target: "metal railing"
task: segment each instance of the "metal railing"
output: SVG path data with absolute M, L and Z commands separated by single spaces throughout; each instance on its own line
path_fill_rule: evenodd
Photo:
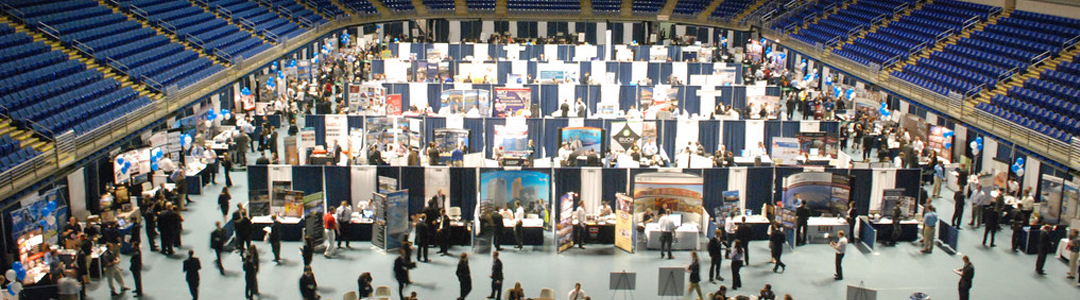
M 106 57 L 106 63 L 121 72 L 125 75 L 130 75 L 130 68 L 126 65 L 110 57 Z
M 256 31 L 256 27 L 255 23 L 244 18 L 240 17 L 235 19 L 238 23 L 247 28 L 253 31 Z
M 185 37 L 186 40 L 204 49 L 206 48 L 206 46 L 205 42 L 198 38 L 188 33 Z
M 220 5 L 215 5 L 214 8 L 215 11 L 225 16 L 230 19 L 233 19 L 231 11 L 225 8 Z
M 215 49 L 214 48 L 213 53 L 222 59 L 229 62 L 232 62 L 233 60 L 232 56 L 225 52 L 220 49 Z
M 314 27 L 314 23 L 308 19 L 304 17 L 297 17 L 296 19 L 298 23 L 299 23 L 306 28 L 310 28 Z
M 164 93 L 165 91 L 165 87 L 164 85 L 149 77 L 145 75 L 140 76 L 140 81 L 146 85 L 148 87 L 158 92 L 159 93 Z
M 11 16 L 15 18 L 21 23 L 25 23 L 25 13 L 18 9 L 13 7 L 9 3 L 5 2 L 0 2 L 0 6 L 3 10 L 8 12 Z
M 77 40 L 72 40 L 72 43 L 76 49 L 86 55 L 90 58 L 94 58 L 95 50 L 91 47 Z
M 149 21 L 149 14 L 144 10 L 132 4 L 133 5 L 128 5 L 129 11 L 133 14 L 145 20 Z
M 207 0 L 193 0 L 197 5 L 206 6 L 208 7 L 209 5 Z
M 293 19 L 293 13 L 291 10 L 284 6 L 278 6 L 277 8 L 279 13 L 283 15 L 288 19 Z
M 273 33 L 268 30 L 262 30 L 261 34 L 263 35 L 273 43 L 278 45 L 281 41 L 277 35 Z
M 37 21 L 38 27 L 38 29 L 44 33 L 52 37 L 57 40 L 59 40 L 60 36 L 60 32 L 56 29 L 49 25 L 41 21 Z
M 177 35 L 177 28 L 173 25 L 164 20 L 160 20 L 156 23 L 161 27 L 170 33 L 174 35 Z

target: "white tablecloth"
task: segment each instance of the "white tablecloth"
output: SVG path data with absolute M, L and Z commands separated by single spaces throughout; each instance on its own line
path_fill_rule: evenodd
M 837 237 L 837 232 L 841 230 L 845 230 L 845 236 L 851 237 L 852 233 L 846 231 L 849 227 L 845 219 L 830 217 L 812 217 L 807 221 L 808 229 L 808 242 L 816 244 L 825 244 L 829 243 L 830 239 Z M 828 233 L 829 238 L 824 237 Z
M 672 250 L 698 250 L 700 245 L 700 230 L 697 224 L 686 223 L 677 228 L 675 234 L 675 240 L 672 244 Z M 660 249 L 661 245 L 660 238 L 661 233 L 659 223 L 650 223 L 645 225 L 645 235 L 648 249 Z

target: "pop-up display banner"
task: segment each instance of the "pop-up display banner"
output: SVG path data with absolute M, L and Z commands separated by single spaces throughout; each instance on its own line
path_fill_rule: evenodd
M 615 246 L 620 249 L 632 253 L 634 252 L 634 235 L 636 232 L 634 218 L 634 199 L 622 193 L 616 193 L 616 223 Z

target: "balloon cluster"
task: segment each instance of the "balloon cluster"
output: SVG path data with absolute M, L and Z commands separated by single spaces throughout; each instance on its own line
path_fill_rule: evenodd
M 26 275 L 26 270 L 24 265 L 20 262 L 16 261 L 9 270 L 5 272 L 5 278 L 9 281 L 14 283 L 9 284 L 8 290 L 9 295 L 17 295 L 21 292 L 23 288 L 21 283 L 24 279 Z
M 117 165 L 120 166 L 120 170 L 122 174 L 127 174 L 130 169 L 131 165 L 131 161 L 125 161 L 123 157 L 118 157 L 116 161 Z
M 349 41 L 349 35 L 347 31 L 344 31 L 342 35 L 342 43 L 343 45 L 347 45 Z
M 851 100 L 853 100 L 855 93 L 854 89 L 849 88 L 846 92 L 846 99 L 850 101 Z
M 231 113 L 229 109 L 221 109 L 220 114 L 220 115 L 226 119 L 229 119 Z
M 945 140 L 944 147 L 946 149 L 951 149 L 952 145 L 952 139 L 951 139 L 954 135 L 954 131 L 947 131 L 943 133 L 943 136 Z
M 277 70 L 279 65 L 278 61 L 274 60 L 276 61 L 273 61 L 271 66 L 271 70 Z
M 842 89 L 838 86 L 833 86 L 834 97 L 837 98 L 839 98 L 840 97 L 842 93 Z
M 190 148 L 192 141 L 192 136 L 186 133 L 181 135 L 181 146 L 186 149 Z
M 276 84 L 274 78 L 269 78 L 267 82 L 266 81 L 266 85 L 268 89 L 272 89 L 275 88 Z
M 252 96 L 251 91 L 248 87 L 244 87 L 241 91 L 241 94 L 244 96 Z
M 978 155 L 983 148 L 983 141 L 982 137 L 975 137 L 977 138 L 968 145 L 971 147 L 972 153 L 974 155 Z
M 210 109 L 206 114 L 206 120 L 212 121 L 216 119 L 218 115 L 217 114 L 213 109 Z
M 1011 167 L 1012 172 L 1018 176 L 1022 177 L 1023 175 L 1024 177 L 1025 170 L 1024 166 L 1025 160 L 1021 157 L 1017 157 L 1014 163 Z
M 882 102 L 880 105 L 879 111 L 882 116 L 885 117 L 889 117 L 891 113 L 890 112 L 886 103 Z
M 296 67 L 297 64 L 295 59 L 291 59 L 287 64 L 286 66 L 289 67 Z
M 152 171 L 157 171 L 159 170 L 158 161 L 159 160 L 163 157 L 163 151 L 159 148 L 155 148 L 151 153 L 150 159 L 151 163 L 150 165 Z

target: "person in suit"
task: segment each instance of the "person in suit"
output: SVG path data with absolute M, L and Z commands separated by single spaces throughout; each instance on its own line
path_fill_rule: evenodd
M 803 201 L 796 201 L 799 202 L 796 209 L 797 223 L 796 231 L 797 241 L 797 245 L 802 245 L 806 244 L 807 240 L 808 226 L 808 220 L 811 214 L 810 210 Z M 796 194 L 796 199 L 798 199 L 798 194 Z
M 890 242 L 889 240 L 887 244 L 894 247 L 897 243 L 902 233 L 901 220 L 902 216 L 902 212 L 899 205 L 894 205 L 892 213 L 892 232 Z
M 241 203 L 238 203 L 236 211 L 233 214 L 234 227 L 237 244 L 237 250 L 243 252 L 250 244 L 252 224 L 251 220 Z
M 1037 248 L 1036 273 L 1040 275 L 1045 275 L 1044 268 L 1045 263 L 1047 255 L 1050 250 L 1051 243 L 1050 232 L 1052 228 L 1050 225 L 1043 225 L 1039 232 Z
M 460 259 L 457 266 L 456 275 L 459 281 L 460 291 L 460 296 L 457 300 L 464 300 L 468 295 L 471 291 L 472 288 L 470 271 L 468 263 L 467 255 L 464 251 L 460 256 Z
M 1002 203 L 1000 199 L 996 199 L 984 209 L 984 216 L 983 218 L 986 226 L 984 229 L 984 236 L 981 244 L 986 247 L 987 237 L 990 241 L 990 247 L 995 247 L 996 234 L 1000 229 L 1000 220 L 1002 213 Z
M 501 289 L 504 277 L 503 274 L 503 265 L 499 257 L 499 251 L 494 251 L 492 254 L 493 259 L 492 266 L 492 270 L 489 276 L 492 280 L 491 287 L 491 292 L 487 298 L 490 299 L 502 299 L 502 289 Z
M 222 254 L 225 250 L 225 242 L 226 238 L 224 229 L 221 226 L 221 222 L 215 222 L 215 228 L 211 234 L 211 247 L 215 252 L 216 258 L 214 262 L 216 267 L 220 270 L 221 275 L 225 275 L 223 264 L 221 258 Z
M 1017 252 L 1019 245 L 1024 242 L 1022 238 L 1023 227 L 1028 224 L 1028 219 L 1024 218 L 1022 213 L 1018 213 L 1014 209 L 1013 217 L 1010 224 L 1012 231 L 1012 246 L 1011 248 L 1012 252 Z
M 310 266 L 313 258 L 314 250 L 315 246 L 313 238 L 310 236 L 305 236 L 304 244 L 301 248 L 301 252 L 303 261 L 305 266 Z
M 960 182 L 961 186 L 961 191 L 954 192 L 954 212 L 951 220 L 951 224 L 954 228 L 959 229 L 962 223 L 963 211 L 965 205 L 966 195 L 966 191 L 967 189 L 963 187 L 964 182 Z
M 408 285 L 412 284 L 409 274 L 409 263 L 404 249 L 399 249 L 399 256 L 394 260 L 393 270 L 395 278 L 398 283 L 399 289 L 399 294 L 401 299 L 405 300 L 405 294 L 404 290 Z
M 142 297 L 142 290 L 141 272 L 143 267 L 141 254 L 140 243 L 136 242 L 131 245 L 132 249 L 131 252 L 130 265 L 129 269 L 133 277 L 135 288 L 133 293 L 135 297 Z M 133 231 L 132 235 L 137 236 L 137 232 Z
M 451 246 L 451 221 L 449 217 L 446 213 L 445 209 L 440 209 L 441 217 L 440 216 L 439 239 L 440 249 L 439 253 L 445 256 L 450 254 L 448 252 Z
M 849 228 L 848 232 L 855 232 L 855 226 L 857 221 L 858 213 L 854 202 L 851 202 L 847 211 L 846 212 L 847 221 Z
M 373 280 L 369 272 L 363 272 L 359 277 L 357 281 L 358 285 L 358 293 L 360 299 L 366 299 L 373 295 L 373 290 L 372 282 Z
M 696 291 L 699 300 L 703 298 L 700 286 L 700 266 L 698 258 L 696 251 L 691 251 L 691 263 L 687 267 L 687 271 L 689 274 L 689 279 L 690 283 L 688 287 L 687 294 L 691 291 Z
M 194 256 L 194 250 L 189 249 L 188 254 L 189 257 L 183 262 L 183 270 L 186 274 L 186 280 L 188 284 L 189 290 L 193 300 L 197 300 L 199 292 L 198 293 L 200 278 L 199 273 L 201 266 L 199 259 Z
M 740 223 L 738 224 L 735 235 L 737 240 L 742 243 L 737 243 L 742 247 L 742 251 L 744 258 L 744 262 L 749 262 L 749 257 L 748 252 L 749 242 L 753 239 L 753 234 L 752 230 L 750 226 L 746 221 L 746 217 L 743 216 Z
M 501 237 L 503 233 L 505 225 L 504 224 L 502 215 L 497 212 L 493 212 L 491 215 L 491 219 L 493 228 L 493 237 L 492 242 L 494 247 L 497 252 L 502 250 L 500 245 L 501 241 Z
M 963 267 L 953 271 L 961 277 L 958 285 L 959 295 L 959 300 L 968 300 L 970 295 L 970 290 L 972 286 L 975 270 L 968 256 L 964 255 L 962 259 L 964 263 Z
M 276 214 L 271 216 L 272 221 L 271 228 L 269 235 L 267 239 L 270 243 L 272 252 L 274 256 L 274 262 L 280 264 L 280 251 L 281 245 L 282 235 L 281 231 L 283 226 Z
M 514 231 L 514 235 L 516 244 L 515 247 L 516 249 L 523 250 L 524 239 L 523 228 L 523 220 L 517 219 L 515 222 Z
M 248 299 L 252 299 L 255 295 L 259 294 L 258 289 L 257 275 L 258 271 L 258 260 L 257 256 L 253 254 L 258 252 L 253 252 L 245 256 L 242 267 L 245 275 L 245 297 Z
M 417 214 L 416 230 L 415 228 L 416 233 L 415 244 L 418 246 L 416 260 L 420 262 L 429 262 L 428 256 L 429 244 L 429 232 L 427 223 L 423 214 Z
M 722 249 L 724 244 L 723 239 L 723 231 L 719 229 L 715 230 L 713 238 L 709 239 L 708 245 L 707 247 L 710 258 L 709 277 L 709 282 L 714 282 L 714 278 L 718 278 L 721 282 L 725 279 L 720 275 L 723 256 Z
M 315 300 L 320 298 L 317 294 L 317 287 L 318 285 L 312 270 L 311 266 L 304 266 L 304 272 L 299 280 L 299 286 L 302 297 L 302 299 L 307 300 Z
M 742 286 L 740 271 L 744 263 L 745 259 L 745 254 L 743 245 L 741 240 L 736 240 L 731 250 L 728 254 L 732 262 L 731 264 L 732 276 L 732 289 L 735 290 Z
M 786 271 L 786 265 L 782 262 L 781 258 L 783 251 L 783 245 L 786 240 L 786 235 L 781 225 L 778 222 L 773 224 L 771 232 L 769 236 L 769 243 L 774 264 L 773 272 L 776 272 L 779 267 Z

